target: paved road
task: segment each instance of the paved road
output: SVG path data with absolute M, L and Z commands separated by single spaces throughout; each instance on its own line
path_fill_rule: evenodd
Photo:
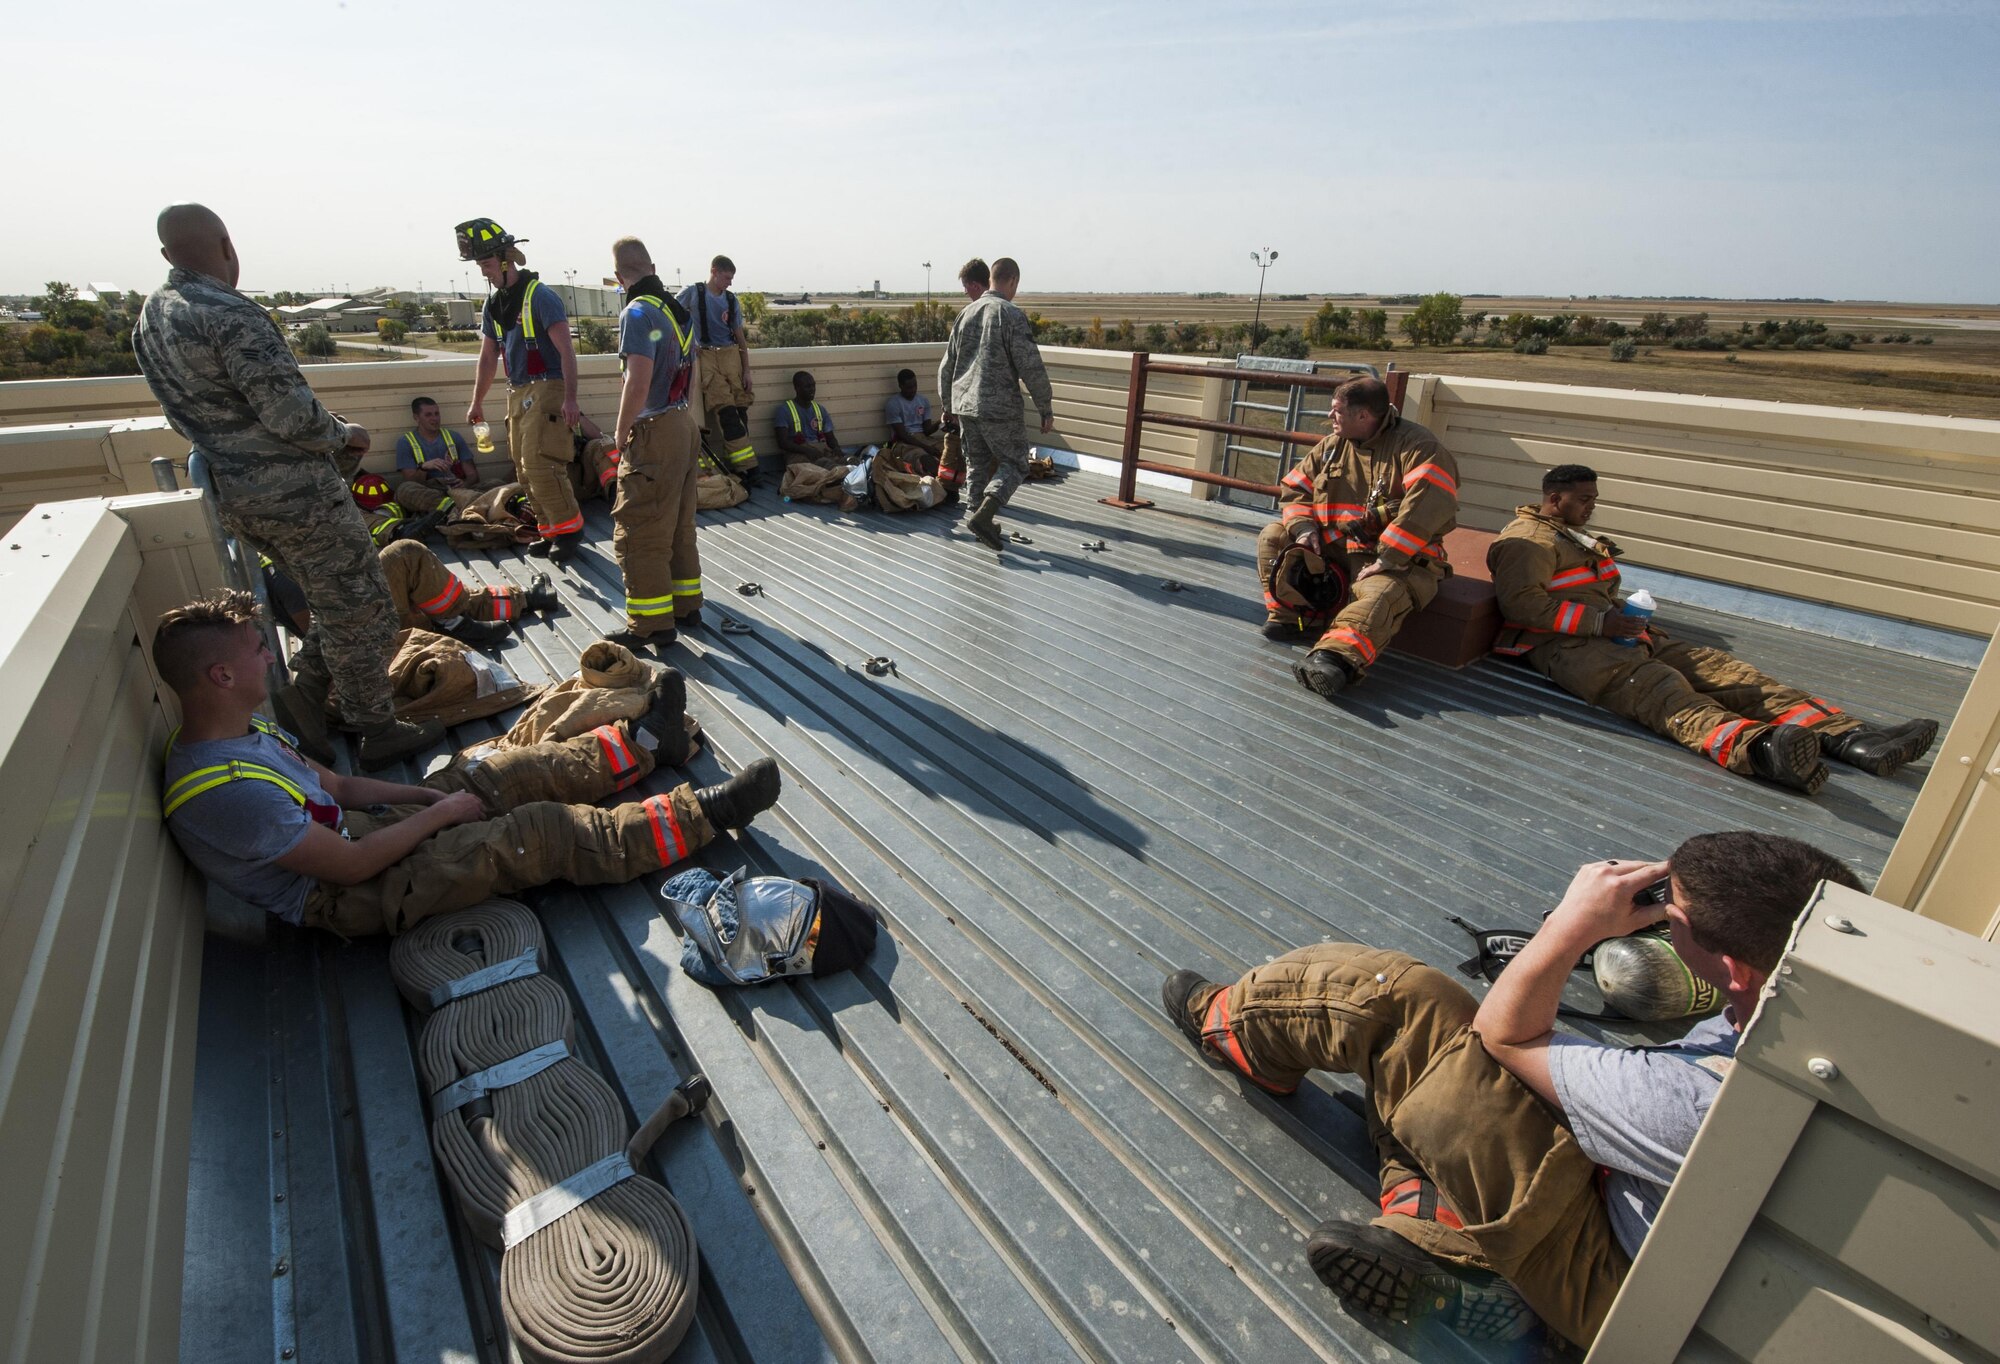
M 412 359 L 474 359 L 474 355 L 464 352 L 421 348 L 404 345 L 388 345 L 375 341 L 353 341 L 336 338 L 336 345 L 345 348 L 373 351 L 385 351 Z

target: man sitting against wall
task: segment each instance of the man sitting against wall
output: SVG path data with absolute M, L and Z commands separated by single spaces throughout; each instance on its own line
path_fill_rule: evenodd
M 180 700 L 183 720 L 167 746 L 162 813 L 178 845 L 211 883 L 288 922 L 327 929 L 347 937 L 402 932 L 423 918 L 561 879 L 580 885 L 623 883 L 686 858 L 725 829 L 740 829 L 777 800 L 781 778 L 772 758 L 760 758 L 735 777 L 700 791 L 685 783 L 639 801 L 603 808 L 590 803 L 633 787 L 661 763 L 686 761 L 685 682 L 671 669 L 657 678 L 646 714 L 565 740 L 507 748 L 411 785 L 337 773 L 300 755 L 289 734 L 260 717 L 272 661 L 251 595 L 227 590 L 165 613 L 152 644 L 155 670 Z
M 1937 736 L 1938 722 L 1920 718 L 1886 730 L 1870 727 L 1839 708 L 1779 681 L 1725 652 L 1672 639 L 1657 622 L 1625 612 L 1616 543 L 1585 531 L 1599 499 L 1596 473 L 1583 465 L 1568 463 L 1545 473 L 1540 505 L 1524 505 L 1488 550 L 1488 561 L 1504 622 L 1494 652 L 1519 659 L 1575 696 L 1637 722 L 1734 772 L 1812 794 L 1828 780 L 1823 755 L 1885 777 L 1928 751 Z
M 438 404 L 431 397 L 421 396 L 411 402 L 413 428 L 405 432 L 397 446 L 395 467 L 401 477 L 427 484 L 443 492 L 478 489 L 478 477 L 472 443 L 444 426 Z
M 1793 925 L 1823 880 L 1860 890 L 1856 876 L 1835 858 L 1797 840 L 1747 831 L 1691 837 L 1666 862 L 1612 861 L 1586 863 L 1538 931 L 1479 1002 L 1447 975 L 1406 955 L 1343 942 L 1296 949 L 1224 986 L 1180 970 L 1163 984 L 1164 1010 L 1205 1058 L 1280 1096 L 1293 1093 L 1312 1069 L 1357 1075 L 1366 1087 L 1368 1129 L 1380 1163 L 1381 1216 L 1323 1222 L 1306 1242 L 1308 1262 L 1350 1311 L 1408 1321 L 1434 1315 L 1472 1339 L 1515 1339 L 1532 1329 L 1535 1314 L 1562 1337 L 1586 1348 L 1596 1335 L 1730 1067 L 1739 1037 L 1788 944 Z M 1667 1047 L 1617 1047 L 1554 1032 L 1563 987 L 1584 953 L 1611 939 L 1647 928 L 1664 916 L 1685 967 L 1727 997 L 1727 1008 Z M 1668 877 L 1667 900 L 1642 897 Z

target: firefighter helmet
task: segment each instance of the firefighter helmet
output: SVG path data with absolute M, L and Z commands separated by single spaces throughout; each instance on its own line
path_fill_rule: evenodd
M 1281 606 L 1316 615 L 1330 615 L 1338 611 L 1347 601 L 1349 584 L 1341 561 L 1297 544 L 1290 545 L 1273 561 L 1265 584 L 1267 595 Z
M 455 232 L 460 258 L 464 260 L 477 260 L 504 256 L 518 243 L 527 239 L 517 239 L 490 218 L 480 217 L 456 225 Z

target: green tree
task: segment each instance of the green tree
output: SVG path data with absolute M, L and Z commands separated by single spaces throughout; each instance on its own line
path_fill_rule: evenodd
M 755 325 L 763 320 L 769 311 L 768 295 L 760 291 L 738 294 L 738 300 L 742 315 L 747 325 Z
M 336 355 L 338 347 L 330 331 L 323 324 L 313 323 L 302 329 L 294 343 L 299 352 L 305 356 L 323 358 Z
M 1258 355 L 1297 359 L 1307 359 L 1310 353 L 1307 339 L 1296 327 L 1286 326 L 1268 335 L 1254 353 Z
M 1437 292 L 1424 297 L 1402 321 L 1401 330 L 1418 345 L 1444 345 L 1454 339 L 1463 324 L 1462 297 L 1445 292 Z
M 1641 340 L 1657 340 L 1666 338 L 1671 332 L 1673 327 L 1673 320 L 1667 313 L 1656 311 L 1642 316 L 1637 325 L 1636 334 Z
M 441 329 L 446 326 L 449 316 L 448 310 L 443 303 L 433 302 L 425 307 L 424 312 L 426 317 L 436 326 Z
M 1169 334 L 1167 325 L 1156 322 L 1146 326 L 1144 333 L 1144 345 L 1147 350 L 1156 352 L 1165 351 L 1169 344 Z
M 609 325 L 599 319 L 583 319 L 576 328 L 577 348 L 581 353 L 590 354 L 607 353 L 615 348 L 616 339 Z
M 423 320 L 424 312 L 421 306 L 413 300 L 406 300 L 396 305 L 399 318 L 407 328 L 414 328 Z
M 1175 322 L 1172 331 L 1172 349 L 1179 353 L 1191 353 L 1206 349 L 1208 342 L 1207 328 L 1196 322 Z
M 379 340 L 387 344 L 402 344 L 406 338 L 409 330 L 408 324 L 398 319 L 383 317 L 377 319 L 376 327 Z
M 1358 319 L 1362 337 L 1368 344 L 1379 345 L 1386 339 L 1388 328 L 1388 317 L 1386 309 L 1378 308 L 1359 310 Z

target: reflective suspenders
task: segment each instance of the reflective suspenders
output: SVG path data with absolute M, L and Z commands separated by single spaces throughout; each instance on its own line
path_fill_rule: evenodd
M 536 291 L 540 286 L 539 279 L 530 280 L 522 301 L 521 322 L 525 339 L 532 341 L 536 336 L 533 314 L 533 298 Z M 490 318 L 495 338 L 504 343 L 504 330 L 497 318 Z
M 237 780 L 263 780 L 279 786 L 303 808 L 307 805 L 307 798 L 301 787 L 273 769 L 239 760 L 231 760 L 226 763 L 194 770 L 174 781 L 163 794 L 162 818 L 168 817 L 197 795 Z M 295 746 L 296 741 L 288 732 L 262 717 L 252 716 L 252 727 L 277 739 L 288 746 Z M 180 730 L 177 726 L 169 737 L 163 753 L 163 762 L 171 755 Z
M 801 415 L 795 400 L 785 400 L 791 417 L 793 434 L 804 439 L 807 434 L 801 423 Z M 823 407 L 815 400 L 808 403 L 821 429 L 814 434 L 824 436 L 825 415 Z

